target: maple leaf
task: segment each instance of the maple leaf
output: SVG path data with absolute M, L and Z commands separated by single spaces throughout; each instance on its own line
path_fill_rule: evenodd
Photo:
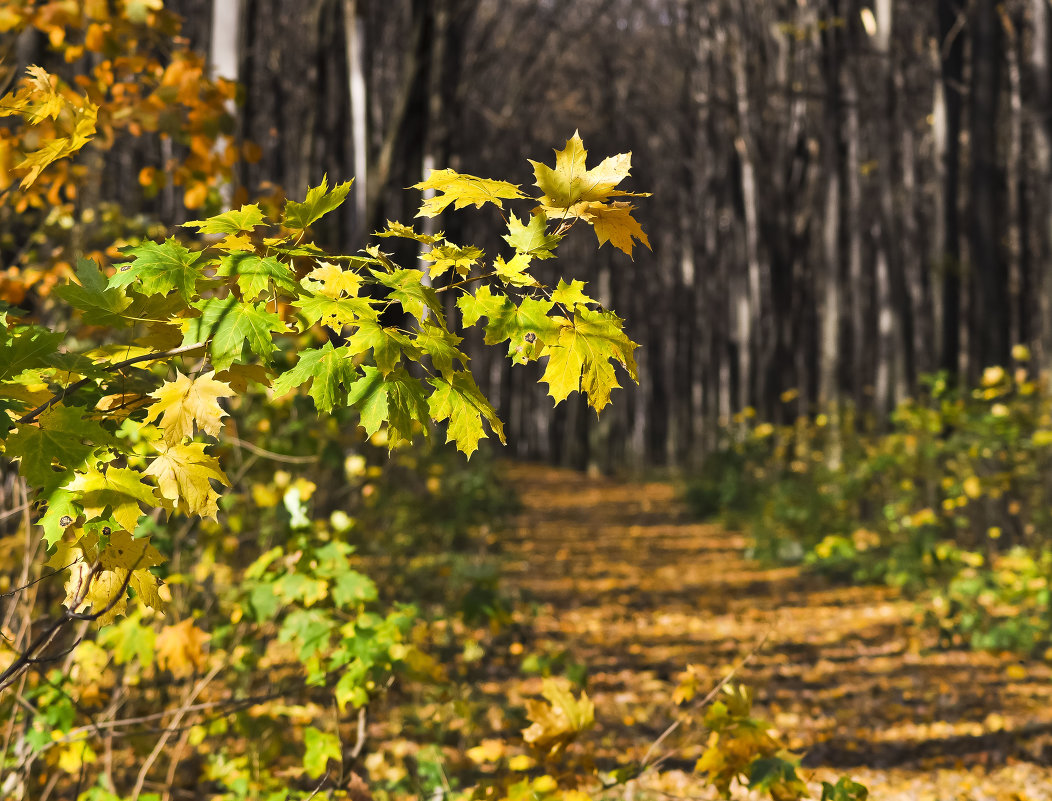
M 201 269 L 197 264 L 204 252 L 191 252 L 173 238 L 169 238 L 163 243 L 147 241 L 136 247 L 127 247 L 120 250 L 123 254 L 136 257 L 132 262 L 119 265 L 117 272 L 109 278 L 108 287 L 113 288 L 128 286 L 136 281 L 141 282 L 142 292 L 147 295 L 159 294 L 165 295 L 174 289 L 178 291 L 188 303 L 195 294 L 197 280 L 202 276 Z
M 530 275 L 526 271 L 531 264 L 532 258 L 528 253 L 517 253 L 509 262 L 505 262 L 502 256 L 498 256 L 494 263 L 494 270 L 499 278 L 506 283 L 515 286 L 535 286 L 539 283 Z
M 592 224 L 600 247 L 608 241 L 615 247 L 632 257 L 633 240 L 637 239 L 650 249 L 649 239 L 638 222 L 632 217 L 631 212 L 635 207 L 628 202 L 616 202 L 608 204 L 589 203 L 581 215 Z
M 299 310 L 306 322 L 306 329 L 319 323 L 339 332 L 346 326 L 357 326 L 363 321 L 376 321 L 377 315 L 368 298 L 335 298 L 328 296 L 311 295 L 299 299 L 291 304 Z
M 371 349 L 376 367 L 385 375 L 393 372 L 406 350 L 412 351 L 412 346 L 406 337 L 394 329 L 381 326 L 378 322 L 361 320 L 357 329 L 347 342 L 347 350 L 352 355 L 363 353 Z
M 549 216 L 560 216 L 577 204 L 597 201 L 602 202 L 613 196 L 623 196 L 631 193 L 616 190 L 616 186 L 630 173 L 631 152 L 609 157 L 591 170 L 586 168 L 587 153 L 579 134 L 575 132 L 562 151 L 555 151 L 556 159 L 555 169 L 531 160 L 534 170 L 537 185 L 542 191 L 541 205 Z
M 312 779 L 316 779 L 326 772 L 328 761 L 341 762 L 342 754 L 340 740 L 337 734 L 322 731 L 314 727 L 307 727 L 304 732 L 304 740 L 305 752 L 303 760 L 304 772 Z
M 527 699 L 527 716 L 532 724 L 523 731 L 523 738 L 527 743 L 550 756 L 557 756 L 581 732 L 595 725 L 594 705 L 583 690 L 579 699 L 575 698 L 568 688 L 566 682 L 548 678 L 542 684 L 542 695 L 548 703 Z
M 90 455 L 99 446 L 116 444 L 114 437 L 96 422 L 84 417 L 81 410 L 57 404 L 41 414 L 37 425 L 21 424 L 16 432 L 8 436 L 5 444 L 7 457 L 20 459 L 19 472 L 32 486 L 40 487 L 43 493 L 48 493 L 70 480 L 73 469 L 82 468 Z
M 211 636 L 195 626 L 193 620 L 188 618 L 177 624 L 165 627 L 157 634 L 155 645 L 158 664 L 162 669 L 167 670 L 176 678 L 185 678 L 204 668 L 206 660 L 203 646 L 210 640 Z
M 0 117 L 18 114 L 30 125 L 37 125 L 47 118 L 57 119 L 69 102 L 57 92 L 57 81 L 46 70 L 36 65 L 31 65 L 26 69 L 27 77 L 23 79 L 23 85 L 16 94 L 5 96 L 0 104 Z
M 362 277 L 357 273 L 350 270 L 344 270 L 334 264 L 327 262 L 319 262 L 319 266 L 310 272 L 307 277 L 320 284 L 319 290 L 321 294 L 333 299 L 339 298 L 341 294 L 345 294 L 349 297 L 356 297 L 362 284 Z
M 74 502 L 74 493 L 64 489 L 58 488 L 49 493 L 45 490 L 37 497 L 46 503 L 46 510 L 44 514 L 36 523 L 44 529 L 44 539 L 49 548 L 55 545 L 61 538 L 66 530 L 78 517 L 82 513 L 82 509 Z
M 70 567 L 70 575 L 64 585 L 66 593 L 63 604 L 73 612 L 98 615 L 96 622 L 100 627 L 113 623 L 117 617 L 126 613 L 127 607 L 126 589 L 130 581 L 125 580 L 129 578 L 127 570 L 110 570 L 98 569 L 93 571 L 91 565 L 85 562 L 79 562 Z
M 132 299 L 122 292 L 108 287 L 107 282 L 94 260 L 81 258 L 77 262 L 76 276 L 80 285 L 71 283 L 65 286 L 56 287 L 55 293 L 73 307 L 84 312 L 83 319 L 86 324 L 118 328 L 127 327 L 131 323 L 122 313 L 131 305 Z
M 233 235 L 250 232 L 265 222 L 262 212 L 258 204 L 244 205 L 239 209 L 231 210 L 204 220 L 196 220 L 183 223 L 183 227 L 196 227 L 199 234 L 222 234 Z
M 52 332 L 36 326 L 22 326 L 15 329 L 6 340 L 0 344 L 0 381 L 7 381 L 15 378 L 24 371 L 49 365 L 60 344 L 65 340 L 66 336 L 63 332 Z
M 348 397 L 348 403 L 359 410 L 361 425 L 369 436 L 373 436 L 384 422 L 388 423 L 389 447 L 395 447 L 399 442 L 411 438 L 415 422 L 422 424 L 429 416 L 428 406 L 420 387 L 420 383 L 401 368 L 385 375 L 372 365 L 363 368 L 363 376 L 352 384 Z
M 305 201 L 301 203 L 292 201 L 286 202 L 282 223 L 284 227 L 293 230 L 301 230 L 307 228 L 326 214 L 340 206 L 344 201 L 351 187 L 353 180 L 334 186 L 329 192 L 327 181 L 327 176 L 323 176 L 321 184 L 308 190 Z
M 585 282 L 574 280 L 567 284 L 563 279 L 560 279 L 556 289 L 552 293 L 551 298 L 554 302 L 571 309 L 578 304 L 595 304 L 594 300 L 583 293 Z
M 18 170 L 29 170 L 20 183 L 20 188 L 25 189 L 32 185 L 43 171 L 55 161 L 71 156 L 85 146 L 95 136 L 98 107 L 85 100 L 80 108 L 63 100 L 66 108 L 70 110 L 72 118 L 72 129 L 69 134 L 49 140 L 39 149 L 26 154 L 21 162 L 16 166 Z
M 448 377 L 429 379 L 434 391 L 427 400 L 431 418 L 437 422 L 448 421 L 446 442 L 455 442 L 457 448 L 469 458 L 477 449 L 479 440 L 487 437 L 481 421 L 485 420 L 501 442 L 505 443 L 503 425 L 492 406 L 482 393 L 469 372 L 463 370 Z
M 448 377 L 454 370 L 454 362 L 459 362 L 463 366 L 467 364 L 468 358 L 458 347 L 461 339 L 442 327 L 424 323 L 414 339 L 413 343 L 420 352 L 427 355 L 436 369 L 444 376 Z
M 445 236 L 442 232 L 432 235 L 418 233 L 411 227 L 398 222 L 388 220 L 386 223 L 387 227 L 384 231 L 375 233 L 375 236 L 381 238 L 398 237 L 411 239 L 426 244 L 434 244 L 442 240 Z
M 286 265 L 272 257 L 262 257 L 246 252 L 235 252 L 223 257 L 216 272 L 217 277 L 235 276 L 244 301 L 255 301 L 261 294 L 269 292 L 273 284 L 274 289 L 289 294 L 295 294 L 299 285 L 292 270 Z
M 62 488 L 71 492 L 76 503 L 81 506 L 88 520 L 101 518 L 107 510 L 125 531 L 134 531 L 142 511 L 140 503 L 152 508 L 158 504 L 154 488 L 142 482 L 140 473 L 130 469 L 110 466 L 103 472 L 96 466 L 91 466 L 87 471 L 74 473 L 74 478 Z
M 441 322 L 444 318 L 443 307 L 434 289 L 422 283 L 423 271 L 411 269 L 400 269 L 387 274 L 375 270 L 371 271 L 377 281 L 392 290 L 389 297 L 399 302 L 406 311 L 421 321 L 427 317 L 428 312 Z
M 416 216 L 434 217 L 441 213 L 451 204 L 458 210 L 470 205 L 480 208 L 486 203 L 492 203 L 502 209 L 504 199 L 516 199 L 526 197 L 516 185 L 503 181 L 480 178 L 465 174 L 460 174 L 450 169 L 431 170 L 426 181 L 413 185 L 415 189 L 436 191 L 433 197 L 424 199 Z
M 214 480 L 229 487 L 229 481 L 221 469 L 218 460 L 212 455 L 205 452 L 205 443 L 192 442 L 170 446 L 162 442 L 156 443 L 158 454 L 143 473 L 156 478 L 161 496 L 176 503 L 183 512 L 216 520 L 218 495 L 209 481 Z
M 460 247 L 450 243 L 434 245 L 429 252 L 421 256 L 421 260 L 433 262 L 429 269 L 429 273 L 432 278 L 436 277 L 451 269 L 455 270 L 458 275 L 465 276 L 469 273 L 472 265 L 485 254 L 481 249 L 473 246 Z
M 184 321 L 185 330 L 182 344 L 187 345 L 208 342 L 211 363 L 216 370 L 224 369 L 242 358 L 246 345 L 265 362 L 269 362 L 271 353 L 276 349 L 272 332 L 285 332 L 285 326 L 280 317 L 259 304 L 244 303 L 231 296 L 224 299 L 206 298 L 192 305 L 201 311 L 201 316 Z
M 486 326 L 484 340 L 486 344 L 495 344 L 509 339 L 508 354 L 515 364 L 524 364 L 539 358 L 543 347 L 558 338 L 561 329 L 559 320 L 548 316 L 554 305 L 551 301 L 525 298 L 517 305 L 508 299 L 492 313 Z
M 563 239 L 563 235 L 548 234 L 546 228 L 546 217 L 540 213 L 531 216 L 528 224 L 521 223 L 515 215 L 511 214 L 508 221 L 509 234 L 503 236 L 504 240 L 519 253 L 526 254 L 543 261 L 554 256 L 553 251 Z
M 319 411 L 328 413 L 346 397 L 346 388 L 354 381 L 357 371 L 350 351 L 347 347 L 335 348 L 331 342 L 327 342 L 320 348 L 300 351 L 298 360 L 294 367 L 280 376 L 273 384 L 274 395 L 279 397 L 310 380 L 311 386 L 309 393 Z
M 598 412 L 608 404 L 612 389 L 619 387 L 612 362 L 622 364 L 634 381 L 638 372 L 632 352 L 639 346 L 624 335 L 622 321 L 611 312 L 594 311 L 578 305 L 574 311 L 574 319 L 561 328 L 557 342 L 546 345 L 542 355 L 548 356 L 548 363 L 541 380 L 549 384 L 549 394 L 558 404 L 574 391 L 580 391 L 587 396 L 589 404 Z
M 229 385 L 215 379 L 215 371 L 200 375 L 194 379 L 183 375 L 177 370 L 176 381 L 166 382 L 149 396 L 158 399 L 149 409 L 145 421 L 150 422 L 160 417 L 159 424 L 163 432 L 164 441 L 170 445 L 178 444 L 185 437 L 193 437 L 195 423 L 199 429 L 210 436 L 217 437 L 222 426 L 221 418 L 227 414 L 217 401 L 222 397 L 232 397 L 236 394 Z

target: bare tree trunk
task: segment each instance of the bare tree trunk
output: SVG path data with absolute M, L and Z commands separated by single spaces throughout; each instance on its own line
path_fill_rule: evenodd
M 1003 230 L 998 188 L 997 140 L 996 135 L 999 107 L 1001 51 L 1001 25 L 995 0 L 974 0 L 971 30 L 970 132 L 970 189 L 969 240 L 974 292 L 974 322 L 971 327 L 976 341 L 973 351 L 979 368 L 985 365 L 1007 363 L 1009 349 L 1007 289 L 1007 277 L 999 246 L 999 232 Z
M 1036 214 L 1034 230 L 1033 264 L 1045 266 L 1038 277 L 1038 285 L 1040 330 L 1038 364 L 1047 369 L 1052 361 L 1052 272 L 1047 267 L 1052 256 L 1052 11 L 1047 0 L 1031 0 L 1030 6 L 1033 33 L 1030 66 L 1034 90 L 1034 96 L 1031 102 L 1035 158 L 1034 203 Z
M 365 20 L 360 3 L 365 0 L 343 0 L 343 16 L 345 32 L 348 95 L 351 126 L 351 151 L 355 181 L 353 197 L 353 215 L 350 236 L 353 243 L 361 243 L 368 232 L 365 226 L 368 187 L 370 179 L 368 141 L 368 84 L 365 66 L 366 37 Z
M 961 352 L 960 344 L 961 274 L 960 233 L 958 204 L 960 157 L 960 139 L 962 108 L 961 88 L 963 84 L 963 12 L 959 0 L 938 0 L 937 8 L 939 37 L 936 43 L 940 67 L 940 82 L 936 92 L 934 112 L 937 162 L 942 171 L 940 192 L 941 224 L 934 242 L 933 262 L 941 267 L 943 275 L 941 299 L 942 346 L 941 367 L 955 378 L 959 371 Z
M 209 60 L 212 78 L 222 78 L 236 82 L 240 79 L 241 24 L 242 0 L 214 0 L 213 6 Z M 223 208 L 229 208 L 233 199 L 234 187 L 232 183 L 224 183 L 219 188 Z M 218 136 L 214 146 L 217 153 L 221 153 L 230 144 L 226 136 Z M 227 112 L 233 115 L 237 114 L 236 104 L 231 100 L 226 103 Z
M 752 399 L 761 397 L 760 382 L 756 380 L 758 366 L 754 364 L 754 355 L 758 349 L 753 337 L 758 337 L 761 327 L 760 281 L 759 220 L 756 178 L 752 152 L 751 131 L 751 113 L 744 36 L 740 35 L 734 46 L 734 74 L 738 129 L 735 145 L 740 165 L 740 177 L 745 228 L 745 251 L 747 270 L 737 284 L 737 318 L 740 376 L 738 403 L 741 408 L 749 405 Z

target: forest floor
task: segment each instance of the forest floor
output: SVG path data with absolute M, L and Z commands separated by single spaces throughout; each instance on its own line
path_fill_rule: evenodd
M 587 691 L 596 704 L 598 753 L 619 762 L 642 759 L 665 728 L 683 712 L 671 702 L 679 674 L 692 664 L 700 676 L 699 695 L 703 696 L 735 666 L 748 659 L 734 677 L 756 689 L 756 714 L 772 722 L 793 751 L 803 756 L 803 777 L 814 784 L 845 774 L 870 787 L 872 799 L 1052 799 L 1052 671 L 1042 660 L 1021 661 L 1013 656 L 936 648 L 936 640 L 916 625 L 924 609 L 888 587 L 835 586 L 795 568 L 770 568 L 745 559 L 743 538 L 714 525 L 692 522 L 668 482 L 628 483 L 539 466 L 509 464 L 502 467 L 505 480 L 518 491 L 524 506 L 505 539 L 506 584 L 537 606 L 528 647 L 566 655 L 564 661 L 587 667 Z M 707 737 L 698 711 L 650 753 L 666 757 L 660 769 L 636 781 L 635 798 L 707 798 L 690 771 Z M 515 696 L 532 689 L 521 684 L 508 690 Z

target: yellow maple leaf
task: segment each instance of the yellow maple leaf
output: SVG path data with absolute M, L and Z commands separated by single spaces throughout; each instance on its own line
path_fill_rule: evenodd
M 83 508 L 87 520 L 100 518 L 108 508 L 112 516 L 123 529 L 133 532 L 142 513 L 141 502 L 152 508 L 158 503 L 153 488 L 141 481 L 141 474 L 128 468 L 116 468 L 110 465 L 104 474 L 97 466 L 93 466 L 83 473 L 76 473 L 74 477 L 64 488 L 74 493 L 76 502 Z
M 227 414 L 217 401 L 222 397 L 233 397 L 235 393 L 228 384 L 215 379 L 214 371 L 198 376 L 195 380 L 178 372 L 175 381 L 166 382 L 149 396 L 157 399 L 147 413 L 146 421 L 151 422 L 159 417 L 164 440 L 169 446 L 178 444 L 186 437 L 193 437 L 194 425 L 208 435 L 217 436 L 222 426 L 221 418 Z
M 319 262 L 319 266 L 309 273 L 308 277 L 320 282 L 323 286 L 319 290 L 321 294 L 334 299 L 340 297 L 341 293 L 345 293 L 349 297 L 357 297 L 363 280 L 355 271 L 343 270 L 335 264 L 324 262 Z
M 650 250 L 649 240 L 639 223 L 632 217 L 631 212 L 635 207 L 628 202 L 614 202 L 610 204 L 589 203 L 582 217 L 592 224 L 600 247 L 607 241 L 631 257 L 633 246 L 633 239 L 637 239 Z
M 532 725 L 522 731 L 523 739 L 532 746 L 553 756 L 558 755 L 578 734 L 594 725 L 594 705 L 583 690 L 579 699 L 574 698 L 565 681 L 545 679 L 541 693 L 548 703 L 532 699 L 526 700 L 527 715 Z
M 203 648 L 211 636 L 195 626 L 192 619 L 187 619 L 177 624 L 164 627 L 156 637 L 155 646 L 158 665 L 163 669 L 170 671 L 174 677 L 186 677 L 203 668 L 206 660 Z
M 163 558 L 148 538 L 135 539 L 128 531 L 117 531 L 112 534 L 107 545 L 100 549 L 95 536 L 87 535 L 63 550 L 63 559 L 74 558 L 79 559 L 70 569 L 70 575 L 65 584 L 66 596 L 63 603 L 73 611 L 86 614 L 100 614 L 96 622 L 100 625 L 110 624 L 127 611 L 127 588 L 132 587 L 142 603 L 158 610 L 163 607 L 158 579 L 147 568 L 162 564 Z
M 218 494 L 209 481 L 215 480 L 229 487 L 229 481 L 221 469 L 217 459 L 204 451 L 205 443 L 192 442 L 170 446 L 158 441 L 158 455 L 144 472 L 157 480 L 158 488 L 163 497 L 175 503 L 183 512 L 216 519 Z
M 485 179 L 458 173 L 450 169 L 431 170 L 426 181 L 416 184 L 413 188 L 424 190 L 435 190 L 434 196 L 424 199 L 417 216 L 435 217 L 451 204 L 458 210 L 470 205 L 480 208 L 487 202 L 503 207 L 502 200 L 526 197 L 517 186 L 504 181 Z

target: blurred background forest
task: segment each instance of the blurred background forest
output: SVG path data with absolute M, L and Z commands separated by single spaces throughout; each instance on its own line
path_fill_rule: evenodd
M 355 249 L 386 219 L 410 220 L 416 200 L 403 190 L 435 167 L 530 183 L 525 154 L 547 154 L 578 129 L 595 155 L 633 150 L 634 186 L 655 192 L 639 211 L 653 248 L 626 265 L 607 247 L 595 258 L 584 241 L 563 245 L 574 275 L 629 322 L 629 335 L 640 344 L 641 378 L 597 421 L 578 396 L 553 411 L 544 400 L 537 365 L 514 367 L 477 347 L 475 375 L 506 421 L 514 454 L 572 465 L 692 464 L 717 445 L 720 425 L 748 406 L 776 424 L 845 400 L 879 419 L 918 386 L 918 376 L 944 370 L 974 384 L 986 365 L 1011 363 L 1012 345 L 1026 344 L 1041 367 L 1052 353 L 1052 31 L 1048 0 L 932 0 L 925 3 L 849 0 L 395 0 L 169 0 L 192 47 L 209 53 L 213 72 L 242 82 L 234 136 L 258 144 L 257 160 L 234 167 L 239 200 L 280 190 L 297 198 L 311 182 L 359 177 L 354 201 L 318 239 L 330 247 Z M 103 184 L 94 191 L 170 224 L 201 215 L 192 206 L 223 201 L 218 182 L 197 195 L 140 170 L 171 158 L 171 143 L 143 136 L 107 152 Z M 62 71 L 43 34 L 32 31 L 7 44 L 12 75 L 34 61 Z M 497 229 L 448 213 L 435 224 L 453 239 L 487 246 Z M 126 187 L 142 182 L 153 198 L 131 199 Z

